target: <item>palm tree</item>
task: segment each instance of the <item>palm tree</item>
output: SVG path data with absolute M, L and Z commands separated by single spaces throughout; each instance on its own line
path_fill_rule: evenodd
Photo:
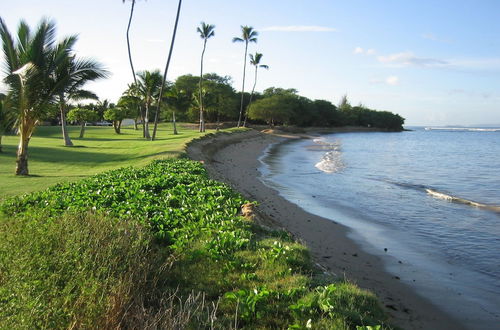
M 129 34 L 132 20 L 134 12 L 135 3 L 136 1 L 135 0 L 131 0 L 131 7 L 129 19 L 126 32 L 126 36 L 128 53 L 129 61 L 133 77 L 134 83 L 137 83 L 136 74 L 135 76 L 135 71 L 132 59 L 130 43 Z M 125 0 L 122 0 L 122 3 L 125 3 Z
M 15 125 L 16 118 L 15 114 L 9 106 L 7 96 L 1 93 L 0 94 L 0 153 L 2 153 L 2 136 L 11 131 Z
M 12 101 L 12 107 L 16 111 L 18 131 L 20 136 L 20 140 L 17 152 L 16 167 L 16 175 L 28 175 L 28 145 L 36 126 L 54 103 L 57 96 L 64 90 L 70 80 L 67 75 L 57 75 L 58 70 L 66 63 L 71 56 L 73 46 L 76 41 L 76 36 L 70 36 L 57 43 L 55 37 L 56 30 L 54 23 L 45 19 L 40 22 L 35 31 L 31 31 L 30 27 L 22 20 L 17 30 L 17 40 L 15 41 L 3 20 L 0 18 L 0 34 L 3 44 L 6 77 L 4 80 L 9 89 L 9 97 Z
M 242 117 L 244 97 L 245 78 L 246 72 L 247 55 L 249 42 L 253 42 L 256 43 L 257 41 L 258 32 L 252 29 L 254 27 L 246 26 L 241 26 L 242 33 L 242 37 L 237 37 L 233 38 L 232 42 L 245 42 L 244 66 L 243 69 L 243 78 L 241 96 L 240 111 L 239 116 L 238 123 L 237 127 L 240 127 Z
M 261 59 L 263 55 L 263 54 L 256 52 L 255 55 L 249 54 L 250 60 L 250 64 L 255 66 L 255 74 L 254 83 L 250 97 L 249 104 L 250 105 L 252 101 L 257 81 L 258 68 L 270 69 L 268 65 L 260 64 Z M 247 111 L 245 114 L 245 118 L 243 124 L 244 128 L 246 126 L 247 116 Z
M 166 94 L 167 99 L 171 109 L 172 109 L 172 113 L 173 133 L 175 135 L 179 134 L 178 133 L 176 126 L 176 109 L 181 108 L 182 104 L 186 103 L 186 97 L 187 99 L 186 93 L 182 90 L 178 89 L 177 87 L 173 86 Z
M 199 94 L 200 116 L 200 123 L 199 132 L 205 132 L 204 112 L 203 103 L 203 95 L 202 93 L 203 89 L 202 85 L 203 77 L 203 64 L 204 56 L 206 48 L 207 40 L 215 35 L 215 25 L 209 24 L 204 23 L 206 22 L 201 22 L 200 27 L 197 27 L 197 31 L 200 35 L 203 40 L 203 48 L 201 56 L 200 72 L 199 89 Z
M 144 109 L 143 124 L 144 122 L 144 137 L 147 139 L 151 139 L 149 132 L 149 121 L 150 109 L 154 102 L 156 97 L 158 97 L 162 83 L 162 77 L 159 70 L 153 71 L 143 71 L 138 73 L 138 81 L 136 86 L 138 95 L 140 96 Z
M 163 94 L 166 82 L 166 79 L 168 71 L 173 50 L 177 29 L 180 13 L 182 2 L 182 0 L 179 0 L 178 5 L 174 27 L 169 53 L 167 61 L 163 75 L 160 90 L 158 96 L 157 107 L 154 124 L 153 136 L 151 140 L 154 140 L 156 137 L 157 126 L 158 120 L 158 114 L 160 110 L 162 102 Z M 174 126 L 174 132 L 176 132 L 175 125 Z
M 81 88 L 88 82 L 107 77 L 108 73 L 100 64 L 95 61 L 86 59 L 76 59 L 75 56 L 70 56 L 56 71 L 56 79 L 64 79 L 65 81 L 64 87 L 58 94 L 58 101 L 60 113 L 62 132 L 65 146 L 72 146 L 73 144 L 67 132 L 66 121 L 66 105 L 68 100 L 72 100 L 76 101 L 80 100 L 89 99 L 98 100 L 98 96 L 91 92 Z

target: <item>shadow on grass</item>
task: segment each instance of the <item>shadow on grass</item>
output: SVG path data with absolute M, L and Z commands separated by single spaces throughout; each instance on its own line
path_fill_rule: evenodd
M 65 147 L 56 148 L 35 146 L 31 146 L 28 153 L 29 161 L 34 161 L 71 164 L 86 163 L 91 164 L 106 163 L 124 161 L 124 162 L 129 161 L 138 160 L 161 155 L 176 155 L 180 153 L 176 151 L 163 151 L 134 156 L 126 155 L 114 154 L 103 152 L 101 147 L 101 152 L 94 152 L 86 150 L 91 148 L 80 147 L 64 148 Z M 128 164 L 124 164 L 125 167 Z

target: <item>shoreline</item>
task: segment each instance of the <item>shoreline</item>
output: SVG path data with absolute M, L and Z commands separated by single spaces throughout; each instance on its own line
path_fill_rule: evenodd
M 350 229 L 333 221 L 309 213 L 280 196 L 277 191 L 265 185 L 259 178 L 260 157 L 268 146 L 289 139 L 310 138 L 313 133 L 326 133 L 318 130 L 302 132 L 298 134 L 266 130 L 267 134 L 253 130 L 234 134 L 220 134 L 207 139 L 195 140 L 186 147 L 187 155 L 194 160 L 203 161 L 211 177 L 229 184 L 247 198 L 258 202 L 257 212 L 261 219 L 261 223 L 269 227 L 282 228 L 291 233 L 308 247 L 314 260 L 321 268 L 339 278 L 346 278 L 359 286 L 376 294 L 381 304 L 389 315 L 393 324 L 406 329 L 461 329 L 465 328 L 426 299 L 421 297 L 412 289 L 386 270 L 381 258 L 363 251 L 360 244 L 348 237 Z M 354 128 L 344 128 L 342 132 L 365 131 Z M 340 132 L 334 129 L 328 132 Z

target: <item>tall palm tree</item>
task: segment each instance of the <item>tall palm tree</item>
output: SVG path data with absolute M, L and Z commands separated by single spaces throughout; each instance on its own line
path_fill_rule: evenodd
M 202 93 L 203 89 L 202 85 L 203 79 L 203 66 L 204 56 L 206 48 L 207 40 L 215 35 L 215 25 L 209 24 L 204 23 L 206 22 L 201 22 L 201 26 L 197 27 L 197 31 L 200 35 L 201 39 L 203 39 L 203 48 L 201 56 L 200 70 L 199 91 L 200 118 L 200 123 L 199 132 L 205 132 L 204 110 L 203 105 L 203 95 Z
M 129 34 L 135 6 L 135 0 L 131 0 L 131 6 L 129 19 L 126 32 L 127 47 L 130 66 L 133 77 L 134 83 L 137 83 L 137 81 L 134 66 L 133 64 L 131 51 Z M 122 3 L 125 3 L 125 0 L 122 0 Z
M 255 55 L 251 54 L 249 55 L 250 59 L 250 64 L 255 66 L 255 74 L 254 83 L 250 97 L 249 104 L 250 105 L 252 101 L 257 81 L 258 68 L 270 69 L 268 65 L 260 64 L 263 54 L 256 52 Z M 245 114 L 245 118 L 243 124 L 244 128 L 246 125 L 248 111 Z
M 243 78 L 241 96 L 240 111 L 239 116 L 238 123 L 237 127 L 240 127 L 242 117 L 244 97 L 245 78 L 246 74 L 246 65 L 247 61 L 248 43 L 252 42 L 256 43 L 257 41 L 258 32 L 253 29 L 253 27 L 247 26 L 241 26 L 242 33 L 242 37 L 237 37 L 233 38 L 232 42 L 244 42 L 245 44 L 244 64 L 243 71 Z
M 34 32 L 23 20 L 19 25 L 17 33 L 17 40 L 14 39 L 3 20 L 0 18 L 0 34 L 3 44 L 5 71 L 6 76 L 4 80 L 9 89 L 9 96 L 12 101 L 12 107 L 16 110 L 18 130 L 20 137 L 16 161 L 16 175 L 28 175 L 28 145 L 35 128 L 51 106 L 55 103 L 56 97 L 64 90 L 70 80 L 68 76 L 56 74 L 60 67 L 64 65 L 72 55 L 72 48 L 77 40 L 76 36 L 70 36 L 57 43 L 55 37 L 56 33 L 55 24 L 45 19 L 40 22 Z
M 149 132 L 149 118 L 151 107 L 155 102 L 155 98 L 159 97 L 160 90 L 162 83 L 162 77 L 159 70 L 153 71 L 143 71 L 138 73 L 137 91 L 141 99 L 142 103 L 144 107 L 144 116 L 143 120 L 144 124 L 144 137 L 147 139 L 151 139 Z
M 86 59 L 76 59 L 75 56 L 70 56 L 57 68 L 56 72 L 55 79 L 64 79 L 65 83 L 63 89 L 58 93 L 57 100 L 59 106 L 62 132 L 65 146 L 72 146 L 73 144 L 67 132 L 66 119 L 66 106 L 68 100 L 78 101 L 79 100 L 89 99 L 98 100 L 98 97 L 92 92 L 81 88 L 88 82 L 107 77 L 108 73 L 98 62 Z
M 182 0 L 179 0 L 178 5 L 174 27 L 169 53 L 166 65 L 164 71 L 160 89 L 158 97 L 156 114 L 155 115 L 154 127 L 152 141 L 156 138 L 157 125 L 158 121 L 158 115 L 162 104 L 163 94 L 166 82 L 166 79 L 172 55 L 175 39 L 177 31 L 178 24 L 182 2 Z M 176 134 L 176 129 L 174 124 L 174 134 Z
M 2 153 L 2 139 L 3 135 L 4 135 L 12 130 L 15 124 L 16 118 L 15 114 L 10 107 L 8 103 L 8 99 L 6 95 L 0 93 L 0 153 Z

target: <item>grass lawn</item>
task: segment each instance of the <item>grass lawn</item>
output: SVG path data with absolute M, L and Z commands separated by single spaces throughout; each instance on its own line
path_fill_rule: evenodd
M 157 140 L 152 142 L 143 139 L 141 130 L 135 131 L 132 126 L 122 128 L 122 134 L 116 135 L 112 127 L 87 127 L 84 139 L 78 138 L 80 128 L 76 126 L 67 127 L 75 147 L 64 147 L 60 126 L 39 126 L 29 144 L 29 168 L 30 176 L 26 177 L 14 176 L 16 153 L 19 136 L 5 136 L 2 140 L 4 152 L 0 154 L 0 201 L 12 196 L 44 189 L 56 183 L 78 179 L 108 170 L 126 166 L 142 166 L 157 158 L 163 158 L 177 156 L 183 151 L 185 143 L 192 139 L 203 135 L 195 130 L 178 127 L 179 135 L 173 135 L 172 124 L 160 124 Z

